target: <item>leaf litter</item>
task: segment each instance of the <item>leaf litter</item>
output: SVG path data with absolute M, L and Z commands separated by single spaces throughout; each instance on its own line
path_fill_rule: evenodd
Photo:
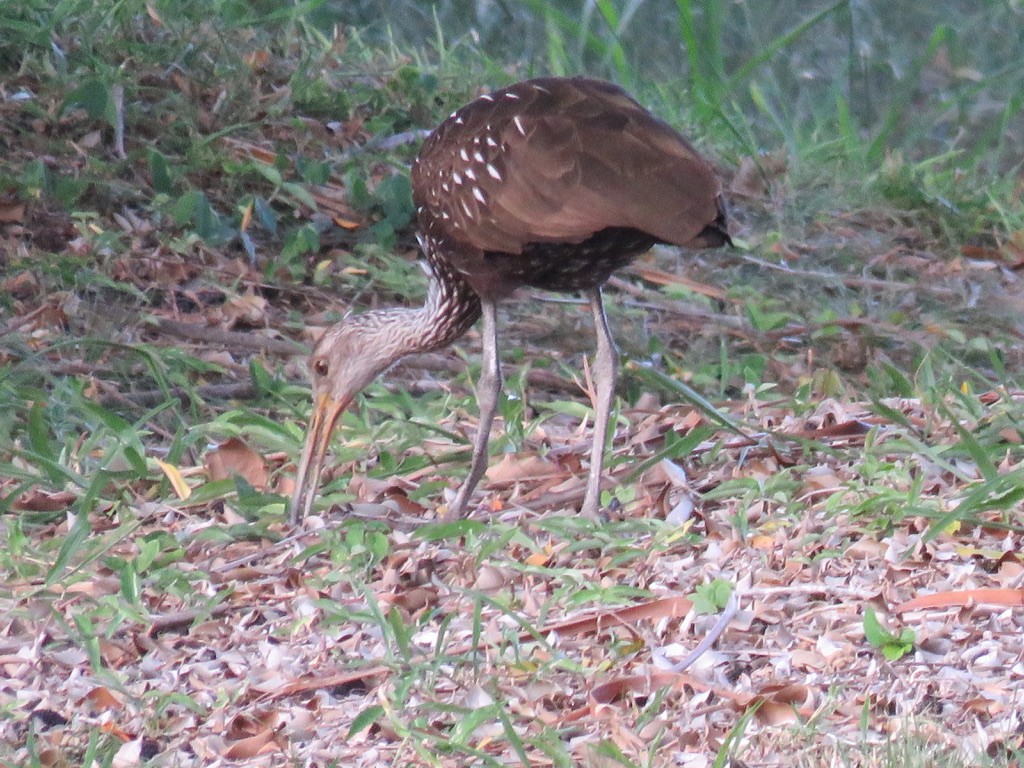
M 871 405 L 826 400 L 804 415 L 766 405 L 734 412 L 749 433 L 745 439 L 720 430 L 685 457 L 650 468 L 604 526 L 534 506 L 561 462 L 545 459 L 562 444 L 580 452 L 577 433 L 551 422 L 494 472 L 486 493 L 494 525 L 436 539 L 419 528 L 440 510 L 389 506 L 386 484 L 413 490 L 424 474 L 356 487 L 353 505 L 375 514 L 354 524 L 344 504 L 308 521 L 306 530 L 270 545 L 264 536 L 231 541 L 203 535 L 238 519 L 227 511 L 199 518 L 168 506 L 164 514 L 140 516 L 134 534 L 111 543 L 105 555 L 55 583 L 9 578 L 0 625 L 0 656 L 6 704 L 15 714 L 0 729 L 14 756 L 23 755 L 27 717 L 36 719 L 35 750 L 44 755 L 75 754 L 97 728 L 125 743 L 118 762 L 136 765 L 144 745 L 177 764 L 198 765 L 231 758 L 276 766 L 290 761 L 419 764 L 414 743 L 441 744 L 457 736 L 467 748 L 498 757 L 510 749 L 499 706 L 532 761 L 545 765 L 544 751 L 530 740 L 544 728 L 559 728 L 567 752 L 582 759 L 603 739 L 641 761 L 652 744 L 688 765 L 709 764 L 743 711 L 753 707 L 754 717 L 743 736 L 745 760 L 783 761 L 794 747 L 781 735 L 798 722 L 811 720 L 834 741 L 859 742 L 866 714 L 872 739 L 917 728 L 931 741 L 981 754 L 1002 743 L 1019 746 L 1024 686 L 1024 574 L 1019 531 L 1005 526 L 1006 512 L 989 509 L 935 532 L 933 522 L 980 482 L 967 462 L 923 462 L 898 445 L 922 425 L 929 425 L 931 446 L 956 443 L 956 431 L 918 400 L 903 398 L 887 405 L 905 419 L 901 425 L 878 416 Z M 184 592 L 144 578 L 138 608 L 114 618 L 94 610 L 125 592 L 106 559 L 139 557 L 140 541 L 169 533 L 182 543 L 181 559 L 169 570 L 190 582 Z M 688 593 L 714 578 L 733 584 L 738 609 L 715 643 L 685 673 L 658 668 L 698 645 L 716 618 L 695 614 Z M 616 458 L 649 453 L 657 433 L 702 423 L 670 406 L 627 416 L 614 447 Z M 372 518 L 397 522 L 382 560 L 348 568 L 317 540 L 351 536 Z M 263 459 L 234 439 L 207 454 L 209 480 L 240 472 L 254 484 L 266 481 Z M 914 651 L 891 661 L 865 642 L 863 616 L 870 607 L 891 626 L 914 628 Z M 864 500 L 887 492 L 907 511 L 892 510 L 891 528 L 859 512 Z M 658 522 L 681 494 L 694 511 L 682 525 Z M 82 645 L 75 616 L 93 615 L 95 641 Z M 65 537 L 69 521 L 57 521 L 35 534 L 40 539 Z M 346 739 L 341 737 L 373 706 L 380 716 Z M 929 494 L 915 500 L 911 488 L 915 475 Z M 786 492 L 770 492 L 780 473 L 787 475 Z M 877 476 L 863 471 L 868 460 L 884 467 Z M 267 535 L 278 538 L 288 530 L 271 523 Z M 437 764 L 458 764 L 464 758 L 436 756 Z M 187 467 L 180 482 L 203 482 Z M 98 536 L 111 525 L 93 519 Z M 562 482 L 579 482 L 563 467 Z
M 279 522 L 280 502 L 264 520 L 222 495 L 203 500 L 203 488 L 220 483 L 238 495 L 287 490 L 287 457 L 231 434 L 208 450 L 161 457 L 150 478 L 133 483 L 115 516 L 113 501 L 94 505 L 83 530 L 69 511 L 92 491 L 77 484 L 47 489 L 0 477 L 0 492 L 28 521 L 8 528 L 0 603 L 0 739 L 15 764 L 77 762 L 97 733 L 117 743 L 113 764 L 212 765 L 234 760 L 255 764 L 462 765 L 485 758 L 536 765 L 600 760 L 609 744 L 639 764 L 709 766 L 747 712 L 753 715 L 731 749 L 746 762 L 787 765 L 824 744 L 858 745 L 913 731 L 927 743 L 980 755 L 1021 748 L 1024 663 L 1020 513 L 1020 392 L 999 391 L 943 401 L 910 396 L 865 402 L 832 391 L 824 380 L 811 405 L 729 388 L 713 404 L 740 428 L 738 435 L 694 403 L 665 403 L 646 390 L 621 412 L 610 461 L 609 518 L 599 524 L 575 517 L 591 426 L 570 409 L 524 402 L 520 433 L 493 459 L 474 520 L 439 523 L 475 418 L 459 407 L 426 412 L 434 428 L 413 446 L 394 435 L 409 424 L 379 425 L 336 442 L 332 504 L 295 533 Z M 667 354 L 726 335 L 731 350 L 766 358 L 767 377 L 793 389 L 822 370 L 815 352 L 852 377 L 905 363 L 974 324 L 1018 338 L 1020 232 L 936 260 L 934 238 L 910 225 L 895 230 L 888 210 L 829 214 L 804 240 L 746 241 L 778 262 L 742 257 L 731 268 L 773 271 L 794 305 L 810 290 L 878 304 L 878 311 L 810 322 L 735 296 L 692 275 L 720 269 L 698 258 L 675 272 L 638 262 L 629 281 L 613 281 L 625 298 L 617 335 L 648 358 L 643 340 L 661 339 Z M 2 364 L 39 363 L 52 373 L 86 376 L 88 398 L 213 394 L 210 385 L 144 390 L 132 386 L 147 370 L 137 363 L 123 380 L 112 353 L 96 357 L 64 342 L 83 329 L 102 338 L 192 348 L 204 375 L 249 385 L 246 362 L 299 349 L 280 336 L 315 337 L 288 320 L 287 309 L 300 307 L 317 328 L 330 322 L 331 293 L 270 280 L 247 259 L 229 259 L 201 242 L 175 250 L 155 240 L 153 223 L 125 206 L 105 224 L 123 240 L 122 257 L 47 208 L 4 198 L 0 210 L 4 249 L 50 231 L 56 249 L 105 260 L 110 276 L 147 298 L 145 325 L 131 300 L 102 291 L 49 293 L 36 270 L 23 266 L 2 276 L 12 315 L 0 329 Z M 551 316 L 530 302 L 512 307 L 514 340 L 557 336 L 552 369 L 529 371 L 530 382 L 579 399 L 579 389 L 554 369 L 572 354 L 574 313 Z M 402 383 L 447 397 L 462 385 L 445 380 L 463 364 L 453 352 L 401 367 Z M 311 191 L 308 201 L 348 233 L 368 224 L 336 180 Z M 864 616 L 870 608 L 890 633 L 913 629 L 913 649 L 892 660 L 866 640 Z M 735 612 L 724 622 L 693 607 L 695 589 L 716 580 L 731 584 Z M 928 316 L 927 306 L 975 296 L 968 320 Z M 882 253 L 849 271 L 829 270 L 826 254 Z M 767 194 L 745 164 L 730 187 L 739 197 Z M 238 140 L 230 148 L 249 159 L 273 162 L 269 149 Z M 331 276 L 344 282 L 367 274 L 338 258 Z M 895 308 L 918 321 L 910 334 L 885 310 Z M 391 447 L 408 462 L 378 471 Z M 35 474 L 21 457 L 12 463 L 23 476 Z M 88 532 L 92 548 L 72 548 Z M 87 451 L 68 462 L 89 466 Z M 634 368 L 626 380 L 649 382 Z

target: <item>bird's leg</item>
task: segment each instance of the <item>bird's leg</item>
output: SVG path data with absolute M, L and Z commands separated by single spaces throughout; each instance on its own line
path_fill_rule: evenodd
M 502 386 L 502 377 L 498 352 L 497 329 L 497 310 L 495 301 L 482 301 L 482 350 L 481 373 L 477 388 L 477 394 L 479 410 L 479 426 L 475 441 L 470 472 L 457 494 L 455 499 L 449 507 L 445 517 L 450 520 L 461 517 L 465 512 L 470 496 L 487 468 L 488 460 L 488 444 L 491 428 L 498 404 L 498 400 Z
M 606 319 L 600 287 L 589 293 L 597 340 L 597 348 L 592 373 L 596 392 L 593 405 L 595 410 L 593 439 L 587 488 L 581 512 L 585 516 L 596 519 L 599 511 L 602 473 L 605 448 L 618 364 L 618 352 Z

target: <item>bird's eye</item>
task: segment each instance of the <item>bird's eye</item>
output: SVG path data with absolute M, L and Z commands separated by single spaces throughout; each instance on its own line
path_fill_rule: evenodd
M 313 361 L 312 367 L 315 374 L 321 377 L 327 376 L 329 369 L 329 365 L 326 359 L 322 358 L 318 358 Z

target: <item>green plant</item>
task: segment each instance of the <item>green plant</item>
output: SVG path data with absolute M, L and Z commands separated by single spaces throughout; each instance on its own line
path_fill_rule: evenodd
M 909 628 L 905 628 L 898 634 L 894 634 L 885 629 L 878 619 L 872 608 L 867 608 L 864 613 L 863 622 L 864 633 L 868 643 L 882 652 L 886 659 L 893 661 L 898 660 L 913 651 L 916 638 L 915 633 Z

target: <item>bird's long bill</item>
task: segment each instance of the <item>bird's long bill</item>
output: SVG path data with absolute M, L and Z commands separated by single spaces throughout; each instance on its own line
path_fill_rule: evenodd
M 318 487 L 319 480 L 331 435 L 339 417 L 347 406 L 351 399 L 336 400 L 327 394 L 321 394 L 314 403 L 305 443 L 296 478 L 296 483 L 290 506 L 290 519 L 292 524 L 296 524 L 311 511 Z

